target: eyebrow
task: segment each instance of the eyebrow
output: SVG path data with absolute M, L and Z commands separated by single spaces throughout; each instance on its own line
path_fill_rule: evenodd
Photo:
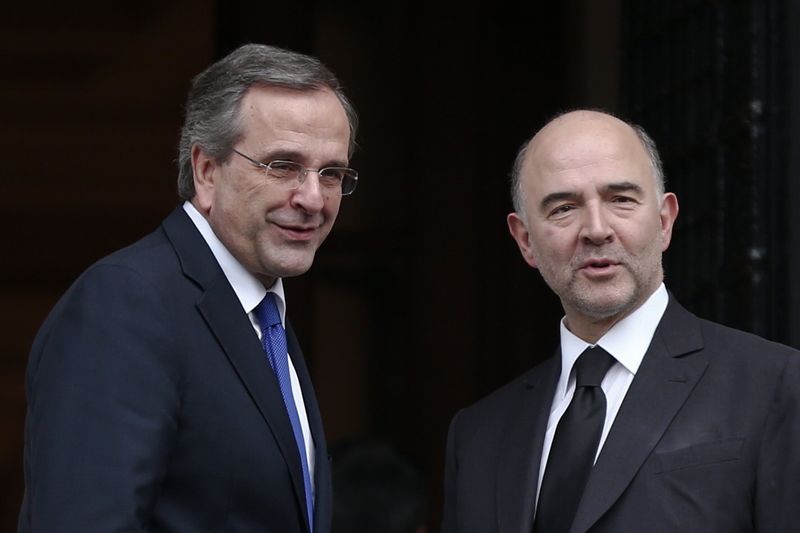
M 581 195 L 577 193 L 571 192 L 555 192 L 547 195 L 541 200 L 540 205 L 540 209 L 544 211 L 550 206 L 555 203 L 566 200 L 575 200 L 579 199 Z
M 639 194 L 643 194 L 644 192 L 643 188 L 639 185 L 635 183 L 627 181 L 623 181 L 625 182 L 612 183 L 606 186 L 604 190 L 606 192 L 627 192 L 631 191 L 635 192 Z
M 283 150 L 279 149 L 277 150 L 268 152 L 257 158 L 260 161 L 265 162 L 269 162 L 277 160 L 286 160 L 301 163 L 304 159 L 304 154 L 293 150 Z M 347 167 L 348 164 L 339 160 L 333 160 L 323 164 L 318 168 L 339 167 Z
M 560 191 L 546 195 L 540 203 L 540 209 L 545 210 L 551 205 L 560 201 L 569 200 L 575 201 L 583 197 L 580 193 L 569 191 Z M 629 192 L 632 191 L 643 195 L 644 191 L 641 186 L 635 183 L 626 181 L 607 184 L 600 192 L 604 193 Z

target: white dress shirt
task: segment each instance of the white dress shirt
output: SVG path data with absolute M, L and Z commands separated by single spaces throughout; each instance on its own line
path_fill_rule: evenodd
M 241 265 L 239 261 L 232 255 L 215 234 L 208 222 L 196 209 L 190 202 L 184 202 L 183 207 L 205 240 L 237 296 L 244 310 L 248 315 L 259 340 L 262 334 L 260 326 L 254 312 L 255 307 L 260 303 L 268 291 L 274 293 L 282 324 L 285 326 L 286 303 L 281 278 L 277 278 L 269 289 L 265 288 L 261 282 Z M 313 494 L 314 488 L 315 449 L 312 440 L 302 392 L 294 365 L 290 355 L 289 360 L 289 368 L 292 391 L 298 414 L 305 443 L 305 448 Z M 265 354 L 264 364 L 270 365 Z
M 603 379 L 601 387 L 606 397 L 606 416 L 595 459 L 597 459 L 624 398 L 650 344 L 656 329 L 668 304 L 668 294 L 663 282 L 656 291 L 635 311 L 614 325 L 596 343 L 614 357 L 615 361 Z M 573 369 L 574 363 L 587 347 L 594 346 L 579 338 L 568 330 L 563 317 L 560 326 L 561 350 L 561 372 L 552 403 L 542 452 L 537 491 L 537 500 L 549 454 L 559 420 L 571 402 L 575 389 L 576 378 Z

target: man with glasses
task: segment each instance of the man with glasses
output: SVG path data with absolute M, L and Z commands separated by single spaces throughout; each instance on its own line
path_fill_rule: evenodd
M 28 405 L 25 451 L 25 496 L 19 522 L 20 532 L 82 531 L 232 531 L 327 532 L 330 527 L 330 469 L 321 419 L 307 367 L 288 320 L 282 278 L 305 273 L 336 219 L 342 197 L 354 191 L 359 175 L 347 166 L 354 147 L 356 116 L 336 77 L 315 58 L 264 45 L 244 45 L 193 79 L 180 140 L 178 190 L 184 203 L 166 218 L 159 229 L 137 243 L 98 262 L 82 275 L 53 309 L 32 345 L 27 378 Z

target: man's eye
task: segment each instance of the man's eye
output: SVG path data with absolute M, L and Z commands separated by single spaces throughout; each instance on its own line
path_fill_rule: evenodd
M 274 161 L 269 165 L 270 169 L 275 171 L 282 172 L 293 172 L 296 168 L 296 164 L 292 162 L 286 161 Z
M 633 203 L 637 202 L 636 201 L 635 199 L 630 197 L 624 196 L 617 196 L 612 199 L 612 202 L 620 204 Z
M 333 168 L 326 168 L 321 171 L 320 177 L 328 181 L 340 181 L 344 178 L 344 173 L 343 169 Z
M 575 208 L 572 204 L 565 204 L 557 207 L 552 210 L 549 215 L 551 217 L 558 217 L 563 216 L 567 214 Z
M 269 164 L 269 175 L 275 179 L 286 180 L 291 180 L 296 178 L 301 170 L 301 166 L 296 163 L 289 161 L 274 161 Z

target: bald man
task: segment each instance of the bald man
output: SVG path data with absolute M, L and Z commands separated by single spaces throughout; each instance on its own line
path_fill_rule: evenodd
M 512 173 L 513 212 L 507 216 L 508 225 L 526 263 L 537 270 L 561 301 L 560 346 L 553 357 L 453 417 L 448 438 L 443 533 L 725 532 L 800 532 L 800 522 L 795 519 L 800 487 L 800 356 L 796 350 L 698 318 L 683 308 L 665 288 L 661 258 L 670 243 L 679 205 L 675 194 L 665 191 L 663 172 L 655 144 L 642 129 L 601 112 L 582 110 L 559 115 L 539 131 L 519 152 Z

